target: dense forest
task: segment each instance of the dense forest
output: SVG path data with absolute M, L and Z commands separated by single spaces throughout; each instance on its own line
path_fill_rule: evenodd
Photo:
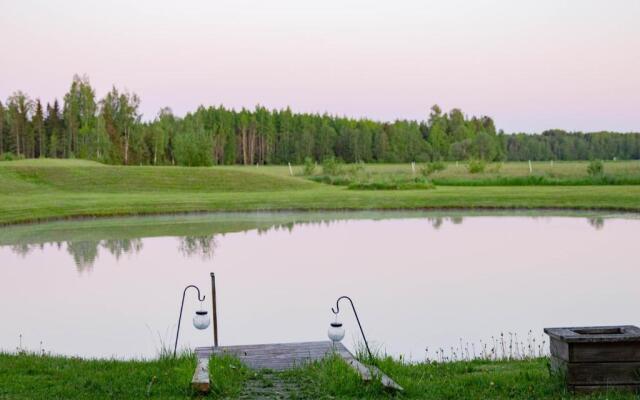
M 137 165 L 141 164 L 164 165 L 271 164 L 299 163 L 308 157 L 319 161 L 331 156 L 350 162 L 396 162 L 480 159 L 489 160 L 543 160 L 640 159 L 640 133 L 624 133 L 606 132 L 588 133 L 551 130 L 536 134 L 507 134 L 497 129 L 491 117 L 468 117 L 458 108 L 445 113 L 436 105 L 431 108 L 425 121 L 398 120 L 393 122 L 380 122 L 367 119 L 355 119 L 324 114 L 293 113 L 290 109 L 272 110 L 259 106 L 252 110 L 243 109 L 239 111 L 218 107 L 201 107 L 183 117 L 174 116 L 169 108 L 162 108 L 152 121 L 143 121 L 139 111 L 140 99 L 136 94 L 114 88 L 99 100 L 87 77 L 74 76 L 71 86 L 60 102 L 56 100 L 45 105 L 38 99 L 33 100 L 21 91 L 13 93 L 4 103 L 0 102 L 0 159 L 19 157 L 83 158 L 114 164 Z

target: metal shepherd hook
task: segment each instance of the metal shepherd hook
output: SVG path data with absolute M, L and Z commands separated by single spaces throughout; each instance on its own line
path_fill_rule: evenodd
M 182 299 L 178 323 L 175 343 L 174 350 L 174 358 L 176 357 L 177 347 L 180 329 L 181 320 L 184 304 L 185 297 L 186 293 L 189 288 L 195 288 L 197 291 L 198 300 L 202 302 L 203 301 L 205 300 L 205 296 L 200 296 L 200 291 L 198 287 L 194 285 L 189 285 L 184 289 Z
M 353 302 L 350 297 L 346 296 L 342 296 L 337 299 L 336 303 L 336 307 L 331 309 L 336 316 L 339 312 L 339 302 L 343 299 L 347 299 L 350 303 L 357 322 L 365 344 L 368 353 L 371 361 L 373 361 L 373 357 L 371 352 L 364 332 L 362 327 L 357 313 Z

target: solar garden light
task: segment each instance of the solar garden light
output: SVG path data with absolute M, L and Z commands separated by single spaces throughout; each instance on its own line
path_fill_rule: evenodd
M 330 326 L 327 333 L 329 338 L 333 343 L 334 346 L 344 338 L 345 334 L 345 330 L 341 322 L 339 322 L 337 317 L 339 312 L 339 302 L 343 299 L 347 299 L 350 303 L 355 317 L 357 322 L 366 347 L 369 356 L 371 361 L 373 361 L 373 357 L 368 344 L 367 340 L 360 322 L 359 318 L 352 300 L 347 296 L 342 296 L 337 299 L 336 303 L 336 307 L 331 309 L 336 317 L 335 322 L 330 323 Z
M 194 285 L 188 285 L 183 292 L 182 300 L 179 317 L 178 323 L 175 343 L 174 350 L 174 357 L 176 356 L 178 340 L 179 336 L 182 315 L 186 293 L 189 288 L 195 288 L 197 291 L 198 300 L 201 302 L 201 309 L 195 313 L 193 319 L 193 323 L 194 327 L 200 330 L 206 329 L 210 323 L 210 319 L 207 311 L 202 309 L 202 303 L 205 299 L 205 296 L 200 296 L 200 291 L 198 287 Z

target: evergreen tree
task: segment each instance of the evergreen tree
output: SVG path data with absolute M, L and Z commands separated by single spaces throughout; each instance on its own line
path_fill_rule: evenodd
M 36 139 L 36 156 L 41 157 L 45 157 L 47 153 L 46 152 L 46 135 L 45 130 L 44 117 L 42 105 L 39 99 L 36 99 L 35 111 L 32 122 L 34 135 Z

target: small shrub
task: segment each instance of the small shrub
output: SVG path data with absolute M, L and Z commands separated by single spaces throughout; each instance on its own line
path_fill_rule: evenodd
M 587 169 L 587 171 L 590 176 L 599 176 L 603 174 L 604 170 L 604 165 L 602 161 L 600 160 L 593 160 L 588 164 Z
M 435 186 L 424 177 L 417 177 L 409 179 L 396 177 L 388 177 L 380 179 L 361 181 L 357 181 L 351 182 L 348 186 L 349 189 L 356 190 L 406 190 L 429 189 L 435 188 Z
M 303 174 L 307 176 L 313 175 L 315 171 L 316 166 L 315 163 L 310 157 L 306 157 L 304 161 L 304 167 Z
M 324 158 L 322 165 L 322 170 L 323 174 L 328 175 L 338 175 L 342 173 L 342 164 L 339 160 L 334 157 Z
M 475 174 L 478 173 L 482 173 L 484 172 L 486 167 L 486 162 L 485 164 L 484 160 L 479 159 L 477 160 L 471 160 L 469 161 L 467 166 L 469 173 Z
M 503 163 L 501 162 L 497 162 L 491 165 L 493 166 L 490 168 L 490 172 L 495 173 L 499 173 L 503 165 Z
M 434 173 L 440 171 L 442 171 L 446 169 L 446 165 L 444 162 L 440 161 L 434 161 L 426 164 L 420 168 L 420 170 L 421 174 L 425 176 L 429 176 Z
M 364 162 L 359 162 L 349 166 L 347 169 L 347 174 L 354 177 L 360 175 L 365 172 L 365 166 Z
M 318 175 L 317 175 L 313 175 L 306 179 L 308 179 L 315 182 L 328 184 L 338 186 L 347 186 L 353 182 L 351 178 L 343 176 Z
M 12 161 L 20 159 L 24 158 L 21 156 L 17 156 L 13 153 L 11 152 L 7 152 L 0 155 L 0 161 Z

